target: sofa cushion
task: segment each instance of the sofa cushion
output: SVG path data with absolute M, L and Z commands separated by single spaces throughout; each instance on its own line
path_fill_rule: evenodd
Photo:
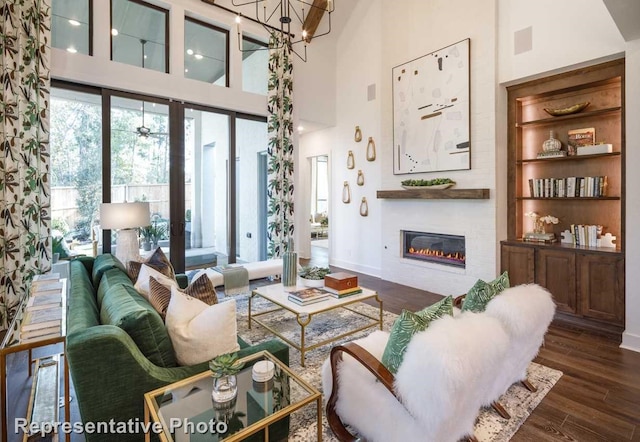
M 503 290 L 510 287 L 508 272 L 506 271 L 497 278 L 489 283 L 482 280 L 478 280 L 465 296 L 462 308 L 462 311 L 472 311 L 477 313 L 485 311 L 488 302 Z
M 175 272 L 171 263 L 159 246 L 153 253 L 144 260 L 139 262 L 135 261 L 129 261 L 128 266 L 128 273 L 131 279 L 131 281 L 136 282 L 138 278 L 141 267 L 144 264 L 158 271 L 168 278 L 175 279 Z
M 210 306 L 201 301 L 186 295 L 173 286 L 170 301 L 166 317 L 166 325 L 176 352 L 176 358 L 180 365 L 192 365 L 204 362 L 212 359 L 219 355 L 240 350 L 237 338 L 236 303 L 233 299 Z
M 105 272 L 109 270 L 114 268 L 118 268 L 125 272 L 125 269 L 123 265 L 116 257 L 111 254 L 103 254 L 97 256 L 94 261 L 92 272 L 92 280 L 94 288 L 98 288 L 102 277 Z
M 112 286 L 105 294 L 102 303 L 100 313 L 101 323 L 118 326 L 129 335 L 143 354 L 154 364 L 161 367 L 173 367 L 177 365 L 172 344 L 162 319 L 152 306 L 130 285 L 120 284 Z
M 440 301 L 416 313 L 403 310 L 391 329 L 389 339 L 385 348 L 381 361 L 392 373 L 396 373 L 402 362 L 408 345 L 412 338 L 415 334 L 428 328 L 429 324 L 433 321 L 445 315 L 453 316 L 453 299 L 450 295 Z
M 150 294 L 150 279 L 153 277 L 158 282 L 169 287 L 174 286 L 178 287 L 177 282 L 172 278 L 166 276 L 157 270 L 145 264 L 142 264 L 138 273 L 138 277 L 134 285 L 135 288 L 145 299 L 149 300 Z
M 171 298 L 171 286 L 164 283 L 151 276 L 149 283 L 149 300 L 152 306 L 156 309 L 163 319 L 165 318 L 167 309 Z M 213 285 L 205 273 L 194 280 L 186 289 L 181 291 L 192 297 L 200 300 L 209 305 L 213 305 L 218 303 L 217 294 Z
M 119 284 L 123 284 L 133 286 L 127 274 L 119 268 L 113 268 L 104 272 L 102 279 L 100 281 L 96 295 L 98 306 L 101 306 L 103 298 L 108 290 L 115 285 Z
M 95 326 L 100 324 L 99 310 L 94 292 L 94 288 L 91 281 L 89 272 L 83 262 L 79 260 L 75 260 L 70 262 L 70 274 L 71 280 L 68 311 L 68 325 L 67 334 Z

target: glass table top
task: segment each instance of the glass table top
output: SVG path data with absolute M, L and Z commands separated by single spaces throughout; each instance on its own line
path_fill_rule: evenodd
M 236 440 L 239 436 L 243 440 L 256 441 L 263 440 L 262 428 L 270 424 L 269 440 L 286 440 L 288 433 L 288 421 L 274 424 L 279 420 L 318 398 L 320 393 L 298 377 L 270 353 L 263 351 L 243 359 L 244 367 L 237 375 L 237 395 L 232 401 L 218 403 L 212 400 L 213 378 L 210 372 L 200 374 L 147 394 L 146 400 L 156 421 L 161 421 L 167 440 L 182 441 L 217 441 Z M 273 362 L 275 366 L 274 376 L 266 382 L 257 382 L 252 379 L 252 368 L 255 363 L 262 360 L 268 360 Z

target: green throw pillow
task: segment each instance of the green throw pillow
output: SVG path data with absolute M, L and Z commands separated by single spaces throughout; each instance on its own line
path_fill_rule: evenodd
M 510 287 L 508 274 L 506 271 L 493 281 L 489 283 L 482 280 L 478 280 L 465 296 L 462 311 L 483 312 L 486 308 L 488 302 L 505 289 Z
M 426 330 L 431 322 L 447 314 L 452 316 L 453 312 L 453 298 L 449 296 L 440 301 L 416 313 L 405 310 L 404 309 L 392 327 L 389 338 L 382 357 L 382 363 L 391 372 L 395 374 L 403 360 L 406 349 L 411 339 L 416 333 Z

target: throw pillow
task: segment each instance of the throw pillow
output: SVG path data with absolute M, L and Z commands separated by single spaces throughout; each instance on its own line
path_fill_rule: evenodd
M 236 313 L 236 304 L 234 299 L 210 306 L 179 291 L 176 287 L 172 287 L 171 299 L 167 310 L 166 321 L 166 326 L 175 350 L 177 362 L 182 365 L 193 365 L 208 361 L 222 354 L 238 351 Z
M 462 308 L 462 311 L 472 311 L 477 313 L 482 312 L 486 309 L 488 302 L 505 289 L 510 287 L 508 274 L 506 271 L 493 281 L 489 283 L 482 280 L 478 280 L 465 296 Z
M 178 287 L 177 282 L 173 279 L 167 277 L 155 269 L 144 264 L 142 264 L 136 281 L 134 285 L 135 289 L 144 297 L 149 301 L 150 283 L 150 278 L 153 277 L 158 282 L 166 286 L 171 287 L 173 286 Z
M 137 281 L 141 267 L 144 264 L 158 271 L 168 278 L 175 279 L 175 272 L 169 260 L 164 253 L 161 248 L 158 247 L 151 255 L 142 262 L 132 261 L 128 261 L 128 273 L 133 283 Z
M 217 294 L 211 282 L 205 273 L 194 280 L 183 292 L 189 296 L 200 300 L 209 305 L 213 305 L 218 303 Z M 164 284 L 151 276 L 149 284 L 149 300 L 151 304 L 165 320 L 167 310 L 171 296 L 171 287 Z
M 381 362 L 391 372 L 395 374 L 403 360 L 406 349 L 413 336 L 417 333 L 426 330 L 431 322 L 445 315 L 453 315 L 453 298 L 449 296 L 415 314 L 404 309 L 391 329 L 388 341 L 383 354 Z

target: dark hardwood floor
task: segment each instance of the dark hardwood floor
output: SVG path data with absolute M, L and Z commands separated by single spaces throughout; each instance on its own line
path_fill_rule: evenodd
M 629 441 L 640 442 L 640 354 L 619 348 L 620 340 L 588 331 L 578 329 L 574 326 L 554 321 L 547 334 L 544 345 L 535 361 L 563 372 L 563 376 L 538 406 L 511 441 L 577 441 L 581 442 L 600 441 Z M 358 274 L 360 285 L 377 290 L 384 304 L 384 309 L 398 314 L 404 309 L 416 311 L 441 299 L 440 295 L 396 284 L 363 274 Z M 308 262 L 314 265 L 326 265 L 329 253 L 312 246 L 312 259 Z
M 619 341 L 561 323 L 554 323 L 550 328 L 536 362 L 560 370 L 565 373 L 512 439 L 514 441 L 577 441 L 581 442 L 600 441 L 629 441 L 640 442 L 640 354 L 619 348 Z M 383 301 L 385 310 L 400 314 L 402 308 L 415 311 L 442 299 L 440 295 L 386 281 L 358 273 L 360 285 L 376 290 Z M 24 416 L 30 383 L 26 377 L 26 354 L 20 354 L 10 360 L 9 395 L 9 422 L 13 422 L 13 416 Z M 312 260 L 302 260 L 303 265 L 313 265 L 326 266 L 328 262 L 328 249 L 314 246 Z M 78 420 L 77 403 L 72 401 L 72 420 Z M 83 436 L 74 434 L 73 441 L 83 441 Z M 18 435 L 12 435 L 9 440 L 19 440 Z M 265 280 L 257 284 L 270 283 Z

